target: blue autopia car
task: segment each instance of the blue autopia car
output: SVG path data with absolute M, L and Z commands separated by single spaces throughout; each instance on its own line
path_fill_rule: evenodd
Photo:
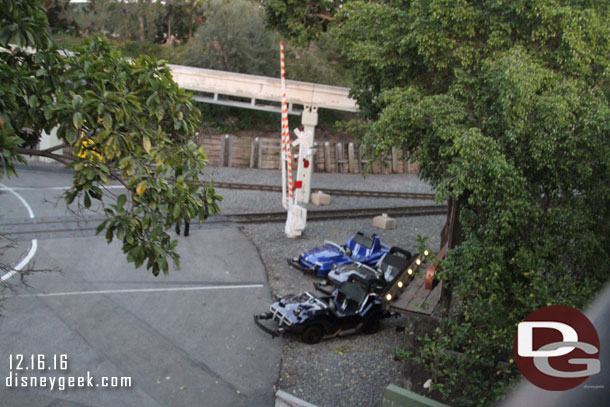
M 334 266 L 338 267 L 342 265 L 358 262 L 363 264 L 372 266 L 376 265 L 386 252 L 390 249 L 381 243 L 380 238 L 375 234 L 370 234 L 359 231 L 346 242 L 341 245 L 332 242 L 326 241 L 324 245 L 307 251 L 292 259 L 288 259 L 288 263 L 292 266 L 304 272 L 310 272 L 321 278 L 326 278 L 328 274 Z

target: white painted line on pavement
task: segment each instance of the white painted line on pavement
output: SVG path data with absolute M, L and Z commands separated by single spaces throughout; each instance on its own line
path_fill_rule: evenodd
M 12 277 L 17 272 L 23 269 L 31 260 L 34 256 L 37 250 L 38 245 L 37 243 L 37 239 L 32 239 L 30 248 L 26 256 L 10 271 L 1 276 L 0 277 L 1 282 L 5 281 Z M 10 192 L 19 199 L 26 208 L 31 219 L 36 218 L 32 209 L 25 199 L 11 188 L 5 185 L 0 183 L 1 188 Z
M 218 290 L 229 289 L 258 288 L 263 288 L 264 284 L 247 284 L 243 285 L 233 285 L 211 286 L 187 287 L 156 288 L 138 289 L 99 290 L 91 291 L 76 291 L 68 292 L 48 293 L 26 294 L 17 295 L 17 297 L 41 297 L 64 296 L 87 295 L 112 294 L 137 293 L 167 292 L 184 291 Z
M 26 191 L 47 190 L 66 190 L 72 188 L 72 186 L 67 186 L 45 187 L 13 187 L 11 188 L 1 184 L 0 190 Z M 110 185 L 108 186 L 103 186 L 100 188 L 107 189 L 123 189 L 126 187 L 122 185 Z

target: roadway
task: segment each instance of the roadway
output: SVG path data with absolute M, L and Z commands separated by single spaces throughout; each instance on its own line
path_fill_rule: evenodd
M 37 239 L 37 248 L 27 266 L 41 271 L 28 276 L 25 285 L 15 276 L 0 272 L 6 283 L 14 284 L 14 290 L 4 289 L 0 312 L 0 406 L 195 406 L 273 406 L 273 386 L 277 382 L 282 345 L 282 340 L 271 340 L 252 323 L 252 312 L 267 309 L 271 299 L 263 265 L 256 248 L 236 227 L 228 223 L 213 223 L 192 228 L 190 237 L 180 237 L 181 269 L 156 278 L 149 272 L 127 263 L 118 243 L 107 245 L 103 236 L 77 232 Z M 73 215 L 60 198 L 64 186 L 70 185 L 71 173 L 61 170 L 50 170 L 46 167 L 21 168 L 19 177 L 2 180 L 5 187 L 0 188 L 0 229 L 12 220 L 31 218 L 23 200 L 28 204 L 37 221 Z M 98 385 L 102 377 L 131 377 L 131 388 L 115 389 L 98 387 L 79 389 L 7 388 L 10 355 L 42 355 L 49 361 L 56 355 L 67 355 L 68 370 L 11 370 L 21 376 L 86 376 L 88 371 Z M 32 252 L 32 241 L 25 237 L 2 255 L 2 263 L 15 264 Z

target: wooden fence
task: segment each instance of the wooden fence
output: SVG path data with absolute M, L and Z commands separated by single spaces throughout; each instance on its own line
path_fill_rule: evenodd
M 256 168 L 265 169 L 279 169 L 280 148 L 280 140 L 272 138 L 249 137 L 245 136 L 240 137 L 226 134 L 224 135 L 201 135 L 199 141 L 208 156 L 209 163 L 215 166 Z M 369 162 L 363 155 L 363 149 L 358 147 L 355 142 L 327 142 L 314 143 L 315 153 L 313 163 L 315 172 L 352 173 L 361 173 Z M 371 172 L 375 174 L 408 173 L 417 173 L 419 169 L 417 165 L 404 160 L 402 151 L 393 148 L 391 155 L 384 162 L 378 161 L 372 163 Z M 295 158 L 298 154 L 298 146 L 292 150 Z M 296 169 L 296 157 L 293 165 Z

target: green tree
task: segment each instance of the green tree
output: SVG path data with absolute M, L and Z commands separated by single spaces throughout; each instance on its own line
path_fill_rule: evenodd
M 206 163 L 206 154 L 192 141 L 201 115 L 191 102 L 191 95 L 176 85 L 167 66 L 145 56 L 129 60 L 124 59 L 105 42 L 98 38 L 86 41 L 73 55 L 64 57 L 49 39 L 44 9 L 37 0 L 1 0 L 0 51 L 0 143 L 2 164 L 0 176 L 16 174 L 15 161 L 25 162 L 23 155 L 45 156 L 61 162 L 74 170 L 73 186 L 66 192 L 67 203 L 77 202 L 88 209 L 94 200 L 103 201 L 105 218 L 97 229 L 98 234 L 104 231 L 108 242 L 116 238 L 122 242 L 122 248 L 128 260 L 139 267 L 143 264 L 156 276 L 161 271 L 168 273 L 168 259 L 179 265 L 176 243 L 166 231 L 184 218 L 197 218 L 201 221 L 218 211 L 217 196 L 212 185 L 202 186 L 199 177 Z M 38 141 L 43 130 L 49 132 L 56 127 L 58 137 L 73 154 L 62 154 L 59 148 L 40 151 L 32 148 Z M 112 198 L 103 189 L 113 181 L 124 185 L 125 191 Z M 36 49 L 35 53 L 24 48 Z
M 85 4 L 69 4 L 68 0 L 62 0 L 58 6 L 62 6 L 59 13 L 59 22 L 55 17 L 52 22 L 60 26 L 53 26 L 55 31 L 60 31 L 67 24 L 58 24 L 64 21 L 70 21 L 77 35 L 88 36 L 95 34 L 109 36 L 122 41 L 136 40 L 141 41 L 160 42 L 165 32 L 164 20 L 166 16 L 166 11 L 169 7 L 164 6 L 161 2 L 148 0 L 124 1 L 92 0 Z
M 212 0 L 205 9 L 205 23 L 199 27 L 189 49 L 186 63 L 190 65 L 235 72 L 273 76 L 279 76 L 279 42 L 271 32 L 265 29 L 263 13 L 255 3 L 245 0 L 238 0 L 230 2 L 224 2 L 220 0 Z
M 174 0 L 172 1 L 166 1 L 164 8 L 165 16 L 165 24 L 166 30 L 165 39 L 168 44 L 175 39 L 190 41 L 193 31 L 193 27 L 200 22 L 202 22 L 206 1 L 204 0 Z
M 264 0 L 262 2 L 265 9 L 265 20 L 268 25 L 275 28 L 303 44 L 319 38 L 321 32 L 326 32 L 331 24 L 336 21 L 335 13 L 341 8 L 346 1 L 340 0 L 318 0 L 312 1 L 290 0 Z
M 533 310 L 551 303 L 583 308 L 610 277 L 610 26 L 608 2 L 553 0 L 519 1 L 467 1 L 461 0 L 305 2 L 264 1 L 269 23 L 299 38 L 310 39 L 329 28 L 349 61 L 355 85 L 352 90 L 364 114 L 363 141 L 372 155 L 384 155 L 397 146 L 420 165 L 420 175 L 435 187 L 438 200 L 453 200 L 460 205 L 457 247 L 450 251 L 439 276 L 453 293 L 453 307 L 435 334 L 425 339 L 416 356 L 434 377 L 434 386 L 456 405 L 487 405 L 498 399 L 519 374 L 510 362 L 517 323 Z M 311 10 L 334 13 L 329 17 L 313 18 Z
M 193 28 L 198 24 L 203 22 L 204 5 L 206 4 L 207 0 L 187 0 L 182 3 L 183 5 L 180 10 L 181 18 L 183 26 L 187 28 L 187 33 L 186 40 L 190 41 L 193 35 Z

